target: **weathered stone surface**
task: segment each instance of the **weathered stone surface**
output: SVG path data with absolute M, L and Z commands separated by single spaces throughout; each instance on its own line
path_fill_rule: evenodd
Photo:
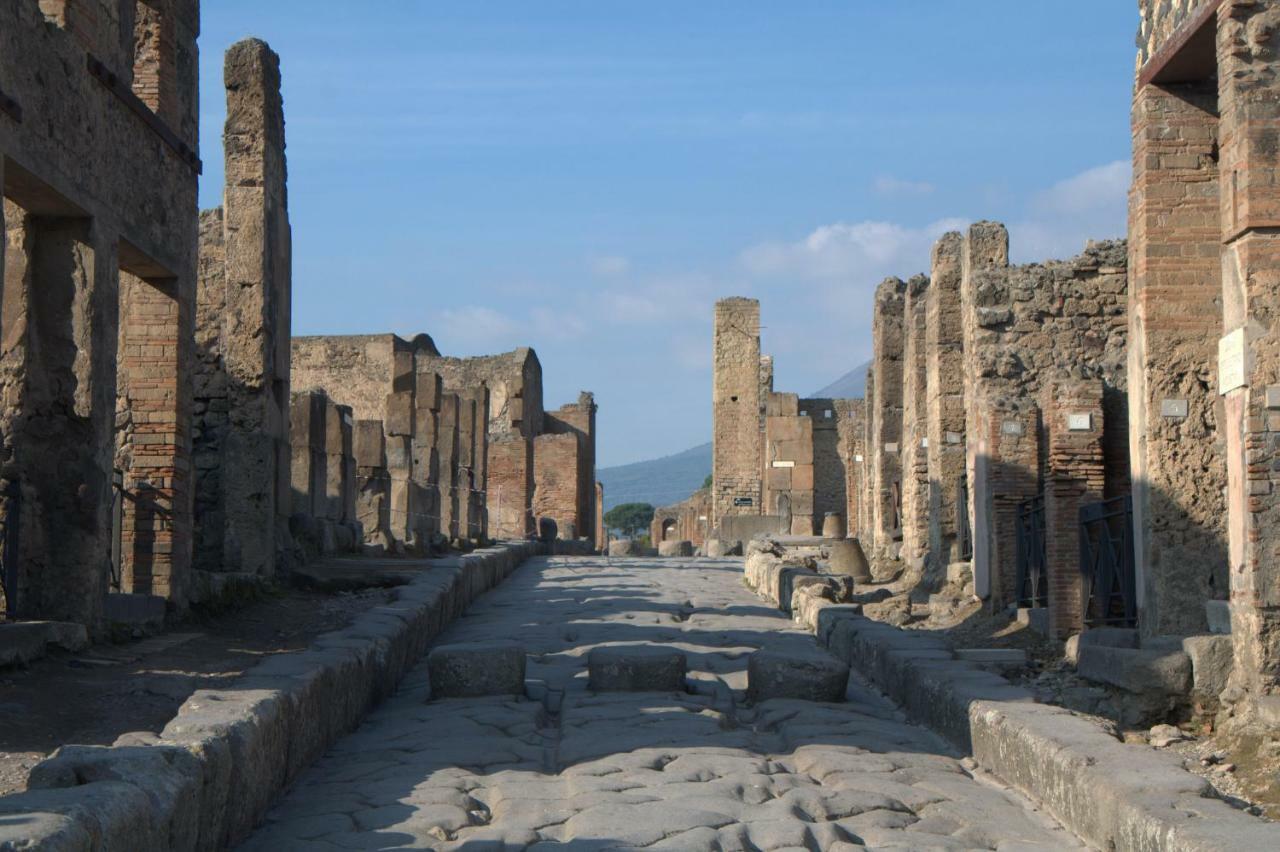
M 630 539 L 619 539 L 609 542 L 608 555 L 614 557 L 622 557 L 637 556 L 641 555 L 642 549 L 638 541 Z
M 870 582 L 872 577 L 869 563 L 859 541 L 855 539 L 846 539 L 830 543 L 828 550 L 828 565 L 831 572 L 851 576 L 855 582 L 863 583 Z
M 1187 637 L 1181 640 L 1181 648 L 1191 661 L 1192 681 L 1192 689 L 1198 694 L 1208 697 L 1218 697 L 1227 686 L 1232 670 L 1234 658 L 1234 647 L 1230 637 L 1221 635 Z
M 752 653 L 748 663 L 748 698 L 756 702 L 780 698 L 827 702 L 844 701 L 849 675 L 849 665 L 821 651 L 814 649 L 806 651 L 779 651 L 763 650 Z
M 656 646 L 607 646 L 593 649 L 588 656 L 589 688 L 596 691 L 658 691 L 675 692 L 684 690 L 687 665 L 685 654 L 678 650 Z
M 432 698 L 464 698 L 495 695 L 518 695 L 524 692 L 526 657 L 524 647 L 510 642 L 490 642 L 438 646 L 428 654 L 428 664 L 431 681 Z
M 1184 695 L 1191 688 L 1191 660 L 1185 653 L 1141 650 L 1088 644 L 1080 649 L 1077 670 L 1080 675 L 1088 679 L 1112 685 L 1136 694 L 1157 694 Z
M 664 557 L 689 557 L 693 556 L 694 550 L 692 542 L 688 541 L 661 541 L 658 546 L 658 555 Z

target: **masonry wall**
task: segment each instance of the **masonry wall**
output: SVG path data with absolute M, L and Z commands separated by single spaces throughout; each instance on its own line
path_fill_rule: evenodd
M 576 538 L 585 529 L 579 513 L 578 491 L 580 479 L 579 466 L 582 460 L 578 436 L 571 433 L 541 435 L 534 439 L 534 490 L 532 510 L 536 523 L 548 518 L 557 525 L 558 538 L 566 539 Z
M 184 528 L 190 523 L 189 440 L 180 423 L 190 405 L 191 329 L 196 271 L 197 95 L 198 4 L 181 0 L 172 4 L 163 75 L 172 99 L 162 118 L 133 92 L 135 48 L 132 4 L 98 4 L 67 11 L 30 2 L 0 4 L 0 88 L 16 107 L 0 111 L 0 180 L 4 197 L 4 340 L 5 405 L 0 415 L 7 475 L 21 494 L 23 554 L 10 614 L 99 625 L 110 573 L 112 470 L 119 451 L 130 482 L 149 493 L 151 517 L 133 517 L 128 589 L 164 595 L 180 608 L 189 579 L 190 553 Z M 124 440 L 115 437 L 122 272 L 153 285 L 164 293 L 125 319 L 157 350 L 137 350 L 126 379 Z
M 597 524 L 595 490 L 596 418 L 597 407 L 592 393 L 582 392 L 577 402 L 566 405 L 544 416 L 544 429 L 549 434 L 572 434 L 578 438 L 579 457 L 576 464 L 578 475 L 576 502 L 580 525 L 576 529 L 576 537 L 588 539 L 596 546 L 595 532 Z
M 763 465 L 762 472 L 762 513 L 782 517 L 784 528 L 797 535 L 813 535 L 815 502 L 814 425 L 810 417 L 800 415 L 798 398 L 795 394 L 770 393 L 766 399 Z
M 840 452 L 845 474 L 845 518 L 848 537 L 859 538 L 866 525 L 865 479 L 865 463 L 866 405 L 863 399 L 834 400 L 839 418 L 837 427 Z
M 964 393 L 964 356 L 960 290 L 962 281 L 964 241 L 961 234 L 952 232 L 943 236 L 933 247 L 931 262 L 930 285 L 926 300 L 926 336 L 927 412 L 926 416 L 927 464 L 929 475 L 928 522 L 928 550 L 925 568 L 925 584 L 936 589 L 944 578 L 947 565 L 969 557 L 972 553 L 972 535 L 966 550 L 959 539 L 960 527 L 969 525 L 968 484 L 966 469 L 966 399 Z
M 762 486 L 761 469 L 763 446 L 761 440 L 762 416 L 760 336 L 760 308 L 758 300 L 732 297 L 718 302 L 715 307 L 713 357 L 713 445 L 712 526 L 717 526 L 721 518 L 733 515 L 757 515 L 761 513 Z

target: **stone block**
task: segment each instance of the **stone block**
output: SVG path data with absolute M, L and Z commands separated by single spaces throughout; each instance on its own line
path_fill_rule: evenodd
M 105 600 L 104 611 L 104 618 L 108 624 L 122 625 L 147 630 L 157 630 L 163 627 L 166 613 L 166 600 L 159 595 L 135 594 L 108 594 Z
M 766 649 L 759 650 L 751 654 L 748 661 L 748 699 L 756 703 L 771 699 L 794 699 L 827 702 L 839 702 L 844 700 L 849 678 L 849 665 L 820 650 L 814 648 L 783 651 Z
M 628 557 L 641 555 L 642 549 L 637 541 L 629 539 L 618 539 L 610 542 L 608 549 L 608 555 L 611 557 Z
M 1234 662 L 1233 644 L 1230 635 L 1202 635 L 1182 638 L 1181 648 L 1191 661 L 1192 677 L 1192 687 L 1195 692 L 1206 697 L 1217 697 L 1226 687 Z
M 414 427 L 414 396 L 410 391 L 387 394 L 385 405 L 385 417 L 384 426 L 387 436 L 412 436 Z
M 1035 608 L 1018 608 L 1016 616 L 1016 620 L 1021 624 L 1026 625 L 1036 632 L 1047 636 L 1050 631 L 1049 614 L 1047 608 L 1043 607 Z
M 409 471 L 412 467 L 412 450 L 410 437 L 400 435 L 388 435 L 385 442 L 385 451 L 386 469 L 393 471 Z
M 593 649 L 588 656 L 589 688 L 596 691 L 635 691 L 677 692 L 685 690 L 686 658 L 684 652 L 659 646 L 608 646 Z
M 1205 611 L 1207 619 L 1209 632 L 1213 634 L 1231 634 L 1231 619 L 1230 606 L 1229 601 L 1211 600 L 1205 602 Z
M 428 655 L 428 669 L 432 698 L 460 698 L 496 695 L 522 695 L 524 691 L 526 656 L 523 646 L 507 642 L 448 644 L 434 648 Z
M 824 517 L 822 532 L 823 538 L 838 539 L 844 539 L 846 535 L 846 527 L 843 514 L 839 513 L 826 513 Z
M 439 411 L 441 396 L 443 392 L 442 380 L 440 374 L 429 372 L 418 372 L 416 378 L 416 386 L 415 403 L 418 410 L 431 411 Z
M 357 466 L 363 468 L 381 468 L 385 466 L 385 444 L 382 420 L 358 420 L 355 425 L 354 446 L 354 454 Z
M 1106 683 L 1138 695 L 1148 694 L 1185 695 L 1190 690 L 1192 678 L 1191 660 L 1185 653 L 1112 647 L 1104 645 L 1087 645 L 1080 648 L 1077 670 L 1082 677 L 1097 682 Z
M 658 547 L 658 553 L 660 557 L 693 557 L 693 546 L 691 542 L 687 541 L 661 541 Z
M 1022 649 L 957 649 L 954 653 L 956 659 L 961 661 L 974 663 L 980 665 L 1004 667 L 1012 668 L 1025 666 L 1027 662 L 1027 652 Z

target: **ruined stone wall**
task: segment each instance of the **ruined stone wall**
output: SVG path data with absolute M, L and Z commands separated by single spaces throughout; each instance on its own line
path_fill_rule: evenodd
M 813 535 L 815 498 L 814 425 L 809 416 L 801 416 L 797 394 L 771 393 L 766 397 L 763 465 L 762 472 L 762 512 L 783 518 L 782 527 L 797 535 Z
M 498 539 L 525 539 L 535 531 L 532 509 L 534 487 L 533 472 L 533 440 L 516 432 L 492 439 L 489 445 L 488 470 L 489 490 L 487 494 L 491 535 Z
M 715 309 L 713 356 L 713 475 L 711 524 L 717 526 L 721 518 L 733 515 L 759 515 L 762 510 L 761 461 L 764 455 L 761 438 L 762 396 L 762 374 L 760 350 L 760 305 L 756 299 L 731 298 L 717 302 Z
M 189 584 L 190 435 L 181 428 L 189 402 L 196 264 L 197 110 L 196 40 L 199 20 L 195 0 L 174 1 L 167 73 L 179 120 L 166 123 L 133 94 L 134 38 L 132 7 L 95 1 L 73 4 L 22 2 L 0 4 L 0 89 L 11 106 L 0 111 L 0 181 L 4 196 L 4 259 L 5 335 L 6 404 L 0 420 L 9 472 L 21 489 L 23 554 L 14 603 L 16 614 L 99 625 L 109 572 L 113 462 L 129 462 L 126 479 L 149 496 L 143 512 L 132 516 L 129 589 L 165 595 L 180 608 Z M 115 441 L 122 271 L 163 291 L 165 300 L 144 291 L 128 319 L 155 350 L 136 351 L 125 378 L 137 380 L 125 395 L 122 442 Z M 154 355 L 166 359 L 160 374 L 147 376 Z
M 537 523 L 548 518 L 556 523 L 558 537 L 564 539 L 576 538 L 584 531 L 583 520 L 579 515 L 579 502 L 578 495 L 580 479 L 579 466 L 583 457 L 578 436 L 572 433 L 540 435 L 534 439 L 534 490 L 532 510 Z
M 901 452 L 902 456 L 902 514 L 903 542 L 901 557 L 914 577 L 919 578 L 924 570 L 928 544 L 930 481 L 928 465 L 928 348 L 926 339 L 929 278 L 918 274 L 907 282 L 904 296 L 903 395 Z
M 1200 12 L 1215 4 L 1215 0 L 1138 0 L 1141 22 L 1137 38 L 1139 68 L 1163 48 L 1180 29 L 1198 17 Z
M 866 510 L 864 472 L 865 467 L 866 403 L 864 399 L 836 399 L 835 403 L 838 419 L 837 427 L 840 452 L 845 474 L 845 505 L 844 509 L 847 535 L 854 538 L 860 537 L 866 524 L 865 515 Z
M 863 422 L 862 458 L 860 470 L 861 482 L 861 518 L 858 537 L 865 552 L 871 553 L 875 540 L 876 518 L 876 490 L 878 486 L 876 446 L 874 431 L 877 424 L 875 413 L 877 403 L 874 364 L 868 368 L 865 380 L 865 400 Z
M 710 491 L 706 489 L 701 489 L 679 504 L 657 509 L 650 527 L 650 539 L 655 548 L 660 541 L 690 541 L 695 548 L 705 546 L 709 521 Z
M 356 417 L 363 420 L 383 420 L 387 415 L 387 398 L 397 371 L 396 357 L 411 357 L 411 348 L 407 342 L 392 334 L 366 335 L 302 336 L 291 339 L 291 365 L 293 387 L 300 389 L 323 388 L 332 390 L 343 403 L 351 407 Z
M 544 419 L 544 427 L 547 434 L 573 434 L 578 437 L 581 457 L 576 465 L 579 473 L 578 492 L 576 498 L 581 525 L 577 530 L 577 537 L 589 539 L 598 546 L 594 538 L 596 525 L 595 494 L 596 415 L 597 409 L 592 393 L 582 392 L 577 402 L 568 404 L 553 412 L 548 412 Z
M 869 387 L 871 406 L 872 521 L 871 556 L 879 561 L 897 558 L 901 537 L 902 479 L 901 456 L 904 359 L 904 301 L 906 285 L 901 279 L 890 278 L 880 284 L 876 291 L 873 309 L 873 361 Z
M 837 514 L 846 517 L 848 499 L 847 482 L 847 460 L 842 445 L 842 432 L 850 401 L 825 398 L 799 399 L 798 408 L 800 416 L 809 419 L 812 441 L 813 487 L 813 516 L 814 534 L 821 534 L 826 515 Z
M 535 352 L 525 347 L 504 354 L 464 358 L 448 357 L 422 351 L 417 360 L 419 370 L 441 374 L 446 389 L 454 391 L 483 384 L 489 388 L 490 398 L 489 434 L 494 438 L 514 431 L 531 438 L 543 433 L 544 405 L 542 391 L 542 369 Z

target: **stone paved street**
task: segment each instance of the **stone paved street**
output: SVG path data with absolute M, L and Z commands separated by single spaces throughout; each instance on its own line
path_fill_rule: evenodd
M 426 665 L 417 667 L 394 697 L 310 770 L 242 849 L 539 849 L 565 843 L 570 849 L 633 848 L 753 850 L 874 848 L 921 849 L 1072 849 L 1080 843 L 1017 795 L 967 771 L 936 737 L 905 720 L 884 698 L 854 681 L 846 705 L 777 701 L 743 707 L 747 654 L 758 648 L 813 643 L 781 614 L 760 604 L 741 582 L 741 561 L 612 559 L 533 559 L 441 636 L 441 643 L 502 639 L 521 641 L 530 655 L 531 699 L 458 699 L 429 702 Z M 669 645 L 686 651 L 695 692 L 689 694 L 619 693 L 595 695 L 586 690 L 586 655 L 593 646 L 639 643 Z

